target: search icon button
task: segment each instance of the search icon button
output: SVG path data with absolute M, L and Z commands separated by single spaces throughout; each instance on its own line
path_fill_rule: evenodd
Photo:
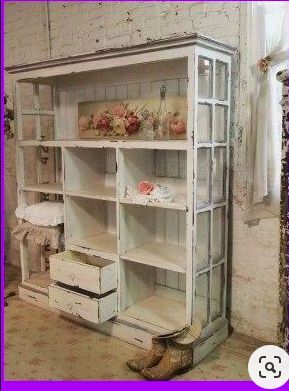
M 265 369 L 268 371 L 273 371 L 271 372 L 276 373 L 276 371 L 273 363 L 271 362 L 267 362 L 265 365 Z

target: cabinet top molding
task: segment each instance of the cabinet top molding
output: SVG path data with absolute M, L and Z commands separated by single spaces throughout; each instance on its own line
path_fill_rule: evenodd
M 236 51 L 236 48 L 233 46 L 198 33 L 189 34 L 187 35 L 146 41 L 146 43 L 124 47 L 120 47 L 97 50 L 95 52 L 53 59 L 30 63 L 21 64 L 5 67 L 5 70 L 11 74 L 22 73 L 59 67 L 93 61 L 118 59 L 129 56 L 151 53 L 173 49 L 178 49 L 196 45 L 219 51 L 231 55 Z M 118 66 L 127 65 L 122 63 L 120 61 Z M 150 61 L 154 61 L 153 57 Z M 109 68 L 109 63 L 107 67 Z

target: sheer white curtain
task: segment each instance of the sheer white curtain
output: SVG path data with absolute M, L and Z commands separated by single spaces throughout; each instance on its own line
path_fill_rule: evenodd
M 249 140 L 248 172 L 247 205 L 246 222 L 266 218 L 279 216 L 281 153 L 281 108 L 279 104 L 281 97 L 281 87 L 276 78 L 276 74 L 279 70 L 288 66 L 288 2 L 252 2 L 252 35 L 251 50 L 252 78 L 253 84 L 251 100 L 252 115 L 251 128 L 251 136 Z M 264 66 L 261 70 L 258 64 L 262 58 Z

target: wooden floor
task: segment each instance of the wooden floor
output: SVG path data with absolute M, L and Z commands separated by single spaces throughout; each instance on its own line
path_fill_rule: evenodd
M 143 352 L 134 346 L 73 323 L 68 320 L 19 300 L 17 296 L 8 299 L 8 305 L 5 309 L 5 379 L 14 380 L 143 380 L 140 375 L 132 372 L 125 365 L 125 361 Z M 227 340 L 194 369 L 180 376 L 176 376 L 175 380 L 245 380 L 249 379 L 247 368 L 248 359 L 253 351 L 264 344 L 254 339 L 236 334 L 232 334 Z M 19 269 L 6 267 L 6 294 L 17 290 L 17 285 L 20 281 Z

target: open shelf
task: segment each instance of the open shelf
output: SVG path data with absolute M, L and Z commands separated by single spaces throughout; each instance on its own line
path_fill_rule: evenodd
M 67 148 L 64 153 L 66 181 L 65 186 L 65 190 L 66 194 L 80 197 L 110 201 L 116 201 L 116 153 L 114 149 L 110 148 L 105 149 L 101 148 Z
M 23 163 L 24 178 L 22 183 L 19 183 L 19 188 L 24 191 L 37 192 L 49 194 L 63 194 L 62 175 L 62 167 L 61 148 L 37 146 L 26 146 L 20 148 L 20 158 Z
M 122 256 L 122 259 L 144 264 L 152 266 L 160 267 L 165 269 L 184 273 L 186 268 L 186 252 L 185 247 L 180 246 L 168 243 L 153 241 L 155 242 L 150 242 L 135 248 L 127 250 Z
M 23 187 L 22 191 L 23 190 L 26 191 L 39 192 L 47 194 L 63 194 L 63 187 L 61 183 L 48 183 L 44 184 L 32 184 L 28 186 Z
M 167 209 L 186 210 L 187 204 L 187 197 L 186 168 L 187 162 L 186 155 L 186 151 L 173 150 L 123 149 L 120 152 L 120 198 L 122 203 L 153 206 Z M 172 201 L 152 201 L 138 193 L 138 184 L 142 181 L 150 181 L 155 185 L 159 184 L 167 187 L 172 193 L 173 197 Z M 136 192 L 137 196 L 131 196 L 131 191 Z
M 98 251 L 99 253 L 104 252 L 106 253 L 117 254 L 117 241 L 116 234 L 105 232 L 106 233 L 101 233 L 90 237 L 86 237 L 82 239 L 74 240 L 73 239 L 70 243 L 77 246 L 81 247 Z
M 178 329 L 182 327 L 186 324 L 185 291 L 185 275 L 181 279 L 179 274 L 175 272 L 162 270 L 158 268 L 130 262 L 125 262 L 121 261 L 120 267 L 121 285 L 124 289 L 120 304 L 122 312 L 120 318 L 137 324 L 141 327 L 152 329 L 156 331 Z
M 31 272 L 29 278 L 25 279 L 25 281 L 23 283 L 31 287 L 42 290 L 43 291 L 47 291 L 48 293 L 48 288 L 51 282 L 49 271 L 45 271 L 45 272 Z
M 186 323 L 185 310 L 185 303 L 180 302 L 169 298 L 156 295 L 151 295 L 143 300 L 128 308 L 124 313 L 124 315 L 134 319 L 169 330 L 179 329 L 183 327 Z
M 115 260 L 117 256 L 116 214 L 116 206 L 114 202 L 78 197 L 69 196 L 65 198 L 66 208 L 66 247 L 80 251 L 91 251 L 94 255 L 101 256 L 108 259 Z
M 174 191 L 174 197 L 173 201 L 167 202 L 150 201 L 148 202 L 139 202 L 136 198 L 136 200 L 128 196 L 120 198 L 120 203 L 127 204 L 144 205 L 152 207 L 156 207 L 160 208 L 169 209 L 181 210 L 185 211 L 187 209 L 186 200 L 186 183 L 184 179 L 174 178 L 156 177 L 152 177 L 151 181 L 156 184 L 160 184 L 168 186 L 170 188 Z
M 95 186 L 97 187 L 86 188 L 88 189 L 66 191 L 66 194 L 72 196 L 76 196 L 86 198 L 97 199 L 109 201 L 116 201 L 116 191 L 115 187 L 103 186 Z
M 186 219 L 185 212 L 176 210 L 155 208 L 147 208 L 146 206 L 132 205 L 121 205 L 121 227 L 120 231 L 121 253 L 121 258 L 131 261 L 174 271 L 185 272 L 186 266 Z

